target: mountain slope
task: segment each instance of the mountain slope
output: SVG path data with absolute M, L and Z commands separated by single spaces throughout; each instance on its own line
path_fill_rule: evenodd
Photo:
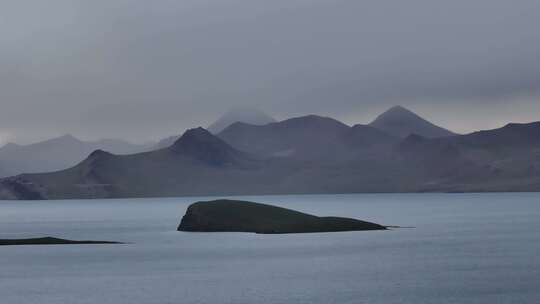
M 173 135 L 175 136 L 170 136 L 162 139 L 158 141 L 158 143 L 154 146 L 152 150 L 157 150 L 167 148 L 173 145 L 181 136 L 182 135 Z
M 527 191 L 540 191 L 540 122 L 525 124 L 510 124 L 498 129 L 476 132 L 467 135 L 430 139 L 413 136 L 408 137 L 400 146 L 401 155 L 405 157 L 405 161 L 415 165 L 418 171 L 422 171 L 430 177 L 430 184 L 424 184 L 426 191 Z
M 229 186 L 231 182 L 240 179 L 235 175 L 228 177 L 230 172 L 241 173 L 245 171 L 257 169 L 257 162 L 249 156 L 233 148 L 207 131 L 201 128 L 188 130 L 171 148 L 131 155 L 116 155 L 100 150 L 94 151 L 82 162 L 71 168 L 57 172 L 37 174 L 24 174 L 2 180 L 0 190 L 4 197 L 10 196 L 25 199 L 48 198 L 92 198 L 162 196 L 175 195 L 200 195 L 217 191 L 236 191 Z M 236 185 L 243 185 L 239 181 Z
M 364 152 L 378 146 L 394 143 L 397 139 L 381 131 L 369 126 L 359 125 L 351 127 L 331 118 L 312 115 L 308 115 L 262 126 L 256 126 L 243 123 L 235 123 L 217 135 L 238 149 L 266 157 L 285 157 L 293 159 L 312 160 L 330 159 L 337 160 L 341 158 L 346 158 L 352 154 Z
M 233 124 L 239 122 L 258 126 L 276 122 L 275 119 L 260 111 L 252 108 L 244 107 L 238 107 L 229 111 L 208 127 L 208 130 L 213 134 L 217 134 Z M 180 135 L 174 135 L 162 139 L 155 145 L 154 150 L 166 148 L 174 144 L 174 142 L 180 138 Z
M 424 137 L 431 138 L 443 137 L 456 135 L 455 133 L 435 125 L 419 116 L 411 111 L 401 106 L 395 106 L 380 115 L 371 123 L 369 125 L 397 137 L 404 138 L 412 134 L 416 134 Z
M 328 152 L 329 145 L 333 143 L 337 137 L 345 133 L 350 127 L 330 118 L 312 115 L 287 120 L 262 126 L 257 126 L 244 123 L 235 123 L 217 135 L 228 143 L 241 150 L 255 154 L 268 157 L 282 157 L 311 158 L 322 155 Z
M 104 139 L 92 142 L 79 140 L 71 135 L 66 135 L 59 137 L 28 145 L 19 145 L 11 143 L 7 144 L 0 149 L 0 163 L 3 169 L 2 176 L 13 175 L 24 173 L 43 172 L 59 170 L 68 168 L 76 164 L 88 154 L 97 149 L 101 149 L 120 154 L 126 154 L 135 153 L 147 150 L 150 146 L 132 144 L 121 140 L 113 139 Z

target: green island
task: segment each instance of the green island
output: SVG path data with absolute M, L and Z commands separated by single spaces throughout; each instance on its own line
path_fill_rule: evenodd
M 338 217 L 321 217 L 300 212 L 293 210 L 275 206 L 245 201 L 229 200 L 225 199 L 195 203 L 189 206 L 177 230 L 191 232 L 249 232 L 263 234 L 313 233 L 376 230 L 386 230 L 388 227 L 373 223 L 350 218 Z

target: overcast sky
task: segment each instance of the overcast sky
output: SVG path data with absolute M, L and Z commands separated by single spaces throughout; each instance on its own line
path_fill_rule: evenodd
M 458 132 L 497 127 L 509 121 L 522 122 L 540 120 L 540 0 L 393 0 L 214 0 L 139 0 L 0 0 L 0 141 L 29 142 L 67 133 L 83 138 L 120 137 L 139 142 L 179 133 L 189 127 L 207 125 L 229 108 L 236 105 L 253 105 L 279 119 L 311 113 L 331 116 L 349 123 L 367 123 L 389 106 L 400 104 L 445 127 Z

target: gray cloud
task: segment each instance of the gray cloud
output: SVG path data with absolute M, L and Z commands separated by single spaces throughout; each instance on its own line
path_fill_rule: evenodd
M 326 114 L 350 122 L 365 122 L 390 105 L 402 104 L 452 129 L 464 132 L 477 128 L 494 127 L 511 119 L 519 121 L 540 120 L 540 30 L 540 2 L 535 0 L 375 1 L 276 0 L 228 0 L 148 1 L 138 0 L 84 1 L 0 1 L 0 140 L 10 135 L 23 142 L 69 132 L 88 138 L 116 136 L 141 141 L 177 133 L 188 127 L 207 124 L 232 105 L 252 104 L 279 118 L 310 113 Z

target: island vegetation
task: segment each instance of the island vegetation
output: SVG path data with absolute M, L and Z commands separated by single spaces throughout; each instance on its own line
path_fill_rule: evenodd
M 386 226 L 350 218 L 336 217 L 320 217 L 280 207 L 246 201 L 228 200 L 216 200 L 214 201 L 198 202 L 189 206 L 178 227 L 178 231 L 203 232 L 250 232 L 262 234 L 311 233 L 322 232 L 358 231 L 369 230 L 386 230 Z

